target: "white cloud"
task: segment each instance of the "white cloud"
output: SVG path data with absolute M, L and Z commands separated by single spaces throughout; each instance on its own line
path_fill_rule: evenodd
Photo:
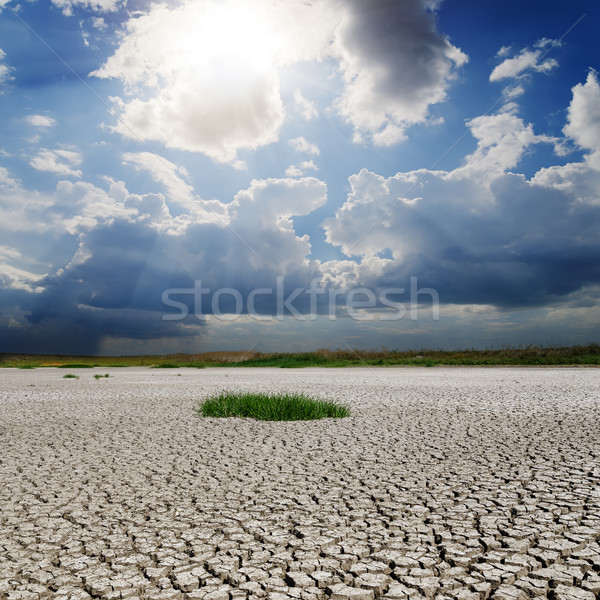
M 43 277 L 38 274 L 32 273 L 23 269 L 18 268 L 8 264 L 0 264 L 0 286 L 4 289 L 22 290 L 25 291 L 34 292 L 38 291 L 37 286 L 33 285 Z
M 470 132 L 477 141 L 477 148 L 473 153 L 467 156 L 465 165 L 453 171 L 452 177 L 472 177 L 476 172 L 483 181 L 488 182 L 510 169 L 516 167 L 526 150 L 534 144 L 543 143 L 555 144 L 556 138 L 543 135 L 536 135 L 531 124 L 525 125 L 522 119 L 514 115 L 511 110 L 497 114 L 477 117 L 467 122 Z
M 122 156 L 124 164 L 132 164 L 136 169 L 145 171 L 150 174 L 154 181 L 160 183 L 165 187 L 169 200 L 189 208 L 192 205 L 194 198 L 193 188 L 181 178 L 190 176 L 183 167 L 179 167 L 161 156 L 147 152 L 141 153 L 126 153 Z
M 89 32 L 83 29 L 83 21 L 80 21 L 81 33 L 83 42 L 85 47 L 89 47 L 90 46 L 89 37 Z
M 578 84 L 572 88 L 573 97 L 568 109 L 567 123 L 563 129 L 564 134 L 569 137 L 580 147 L 588 151 L 583 162 L 581 162 L 543 168 L 535 175 L 533 181 L 539 185 L 563 191 L 583 202 L 589 204 L 600 205 L 600 131 L 600 86 L 596 72 L 590 71 L 584 84 Z M 558 144 L 559 154 L 562 147 Z
M 42 290 L 33 284 L 39 280 L 45 275 L 27 270 L 17 265 L 22 262 L 26 262 L 30 263 L 33 261 L 24 260 L 20 250 L 4 245 L 0 245 L 0 283 L 3 289 L 7 289 L 22 290 L 35 293 Z M 13 319 L 8 326 L 11 327 L 19 327 L 20 325 Z
M 394 144 L 405 138 L 405 129 L 412 124 L 426 122 L 428 115 L 429 107 L 444 100 L 450 80 L 455 76 L 455 68 L 467 62 L 467 56 L 451 44 L 446 37 L 436 31 L 434 17 L 420 1 L 396 3 L 383 0 L 366 3 L 359 0 L 344 3 L 344 17 L 336 31 L 333 52 L 339 59 L 345 88 L 336 105 L 339 112 L 355 129 L 355 142 L 371 139 L 377 145 L 386 146 Z
M 294 165 L 290 165 L 285 171 L 285 175 L 289 177 L 298 177 L 303 175 L 303 172 L 298 166 Z
M 265 228 L 274 231 L 294 231 L 290 217 L 305 215 L 324 205 L 326 201 L 326 185 L 321 181 L 313 177 L 305 177 L 301 179 L 280 179 L 252 180 L 250 187 L 237 193 L 234 198 L 234 203 L 237 207 L 231 220 L 232 227 L 237 227 L 241 231 L 253 230 L 259 222 L 262 226 L 252 237 L 253 244 L 262 246 L 266 248 L 270 242 L 270 236 L 265 234 Z M 308 238 L 297 238 L 302 240 L 308 244 Z M 263 233 L 257 234 L 261 228 Z
M 522 84 L 517 85 L 509 86 L 504 89 L 503 92 L 504 97 L 508 99 L 513 99 L 518 97 L 524 94 L 525 90 Z
M 80 165 L 82 161 L 82 157 L 80 153 L 75 151 L 60 149 L 51 150 L 45 149 L 41 149 L 39 153 L 30 161 L 30 165 L 34 168 L 41 171 L 50 172 L 65 176 L 82 177 L 82 171 L 75 168 Z
M 317 117 L 319 113 L 315 103 L 309 100 L 304 97 L 299 89 L 295 89 L 294 98 L 295 105 L 297 109 L 303 117 L 307 120 Z
M 59 181 L 56 187 L 53 207 L 47 212 L 53 216 L 53 227 L 63 230 L 72 235 L 85 231 L 92 230 L 100 224 L 112 223 L 115 219 L 124 218 L 133 220 L 143 211 L 134 209 L 121 199 L 117 190 L 112 185 L 108 192 L 88 182 L 81 182 Z M 155 195 L 147 194 L 148 198 Z
M 92 26 L 99 31 L 104 31 L 107 27 L 105 20 L 103 17 L 94 17 L 92 20 Z
M 9 189 L 11 190 L 20 188 L 20 183 L 12 177 L 7 169 L 3 167 L 0 167 L 0 189 L 6 190 Z
M 0 260 L 4 261 L 17 259 L 22 257 L 21 252 L 17 249 L 4 245 L 0 245 Z
M 600 86 L 596 71 L 590 70 L 585 84 L 578 83 L 572 90 L 573 97 L 568 110 L 568 122 L 563 131 L 566 135 L 570 137 L 583 149 L 600 150 Z
M 492 82 L 499 81 L 503 79 L 521 77 L 531 72 L 539 72 L 544 73 L 550 71 L 558 66 L 558 62 L 554 59 L 550 58 L 540 61 L 547 54 L 548 48 L 559 46 L 560 42 L 557 40 L 552 40 L 544 38 L 540 40 L 536 43 L 534 48 L 523 48 L 516 56 L 506 59 L 495 67 L 490 75 L 489 80 Z M 508 55 L 508 50 L 504 47 L 500 49 L 505 51 L 501 54 L 496 55 L 502 57 Z
M 315 155 L 319 155 L 320 151 L 319 147 L 315 144 L 308 141 L 303 137 L 300 137 L 289 140 L 288 144 L 297 152 L 301 153 L 305 153 Z
M 318 170 L 318 166 L 315 164 L 313 160 L 309 160 L 311 161 L 304 161 L 300 164 L 300 168 L 304 169 L 305 170 Z
M 277 140 L 284 117 L 284 110 L 279 89 L 280 84 L 274 62 L 275 46 L 282 41 L 273 29 L 273 16 L 267 12 L 271 4 L 265 1 L 250 5 L 237 0 L 221 3 L 185 3 L 178 7 L 170 8 L 165 5 L 154 5 L 148 13 L 127 22 L 127 32 L 115 53 L 93 75 L 104 78 L 120 78 L 132 92 L 141 85 L 152 91 L 149 99 L 118 100 L 115 105 L 122 119 L 114 129 L 125 136 L 160 141 L 169 147 L 204 153 L 218 162 L 233 163 L 240 149 L 254 149 Z
M 72 15 L 75 8 L 82 8 L 92 10 L 98 12 L 105 12 L 109 13 L 117 11 L 120 7 L 124 5 L 124 0 L 52 0 L 52 4 L 62 10 L 63 14 L 68 16 Z
M 3 62 L 6 55 L 4 51 L 0 48 L 0 95 L 2 92 L 4 84 L 12 79 L 12 74 L 11 76 L 12 68 Z
M 318 167 L 313 160 L 308 161 L 304 161 L 297 165 L 291 165 L 286 169 L 285 174 L 289 177 L 298 177 L 304 175 L 306 171 L 310 170 L 317 171 Z
M 577 199 L 577 201 L 589 204 L 593 204 L 600 205 L 600 169 L 594 168 L 587 161 L 580 163 L 568 163 L 565 165 L 543 168 L 538 171 L 532 180 L 537 185 L 562 191 Z
M 30 125 L 36 127 L 44 128 L 48 128 L 53 127 L 56 123 L 55 119 L 45 115 L 37 114 L 26 116 L 26 122 Z
M 506 113 L 514 115 L 518 114 L 519 106 L 516 102 L 507 102 L 500 108 L 499 113 Z

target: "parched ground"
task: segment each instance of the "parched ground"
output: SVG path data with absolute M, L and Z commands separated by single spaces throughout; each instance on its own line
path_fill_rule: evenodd
M 94 381 L 92 369 L 70 370 L 81 379 L 63 379 L 66 369 L 0 370 L 0 598 L 200 598 L 222 600 L 264 597 L 347 600 L 450 598 L 458 600 L 538 598 L 592 600 L 600 595 L 600 369 L 465 368 L 375 369 L 130 369 L 110 369 L 111 378 Z M 351 404 L 352 418 L 311 422 L 269 423 L 238 419 L 200 419 L 193 414 L 197 400 L 222 389 L 240 390 L 301 391 Z

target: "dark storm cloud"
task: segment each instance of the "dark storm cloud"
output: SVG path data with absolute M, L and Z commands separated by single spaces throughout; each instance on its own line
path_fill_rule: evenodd
M 376 253 L 391 249 L 395 260 L 381 261 L 382 273 L 370 274 L 367 268 L 359 269 L 356 281 L 376 289 L 388 286 L 408 287 L 410 276 L 418 276 L 419 286 L 437 289 L 442 303 L 463 304 L 488 304 L 504 309 L 547 305 L 559 301 L 580 288 L 600 283 L 600 242 L 597 233 L 600 229 L 600 206 L 581 202 L 564 191 L 532 184 L 519 175 L 507 174 L 496 179 L 488 190 L 483 186 L 479 188 L 463 180 L 454 180 L 431 174 L 418 192 L 422 196 L 411 204 L 400 202 L 386 215 L 396 193 L 406 186 L 406 180 L 391 178 L 385 181 L 375 174 L 363 171 L 352 181 L 359 197 L 325 224 L 330 241 L 349 247 L 364 234 L 365 225 L 376 224 L 361 245 L 361 252 Z
M 466 63 L 467 57 L 442 34 L 437 31 L 434 14 L 426 8 L 432 3 L 419 1 L 400 2 L 389 0 L 376 0 L 368 2 L 353 0 L 344 4 L 345 17 L 336 32 L 334 48 L 339 56 L 347 87 L 338 102 L 339 110 L 354 126 L 357 133 L 370 135 L 377 145 L 390 145 L 403 138 L 406 125 L 426 121 L 429 105 L 443 101 L 450 80 L 455 76 L 455 67 Z

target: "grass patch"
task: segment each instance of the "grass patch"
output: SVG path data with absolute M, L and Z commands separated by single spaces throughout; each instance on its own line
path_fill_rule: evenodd
M 264 356 L 259 356 L 246 360 L 237 362 L 229 366 L 260 367 L 298 368 L 320 366 L 335 366 L 336 360 L 332 361 L 327 357 L 317 353 L 300 353 L 298 354 L 276 354 Z
M 180 368 L 180 366 L 179 364 L 169 363 L 161 363 L 163 364 L 154 365 L 150 368 Z
M 64 378 L 71 379 L 79 379 L 79 377 L 78 375 L 70 374 L 66 374 L 62 377 Z
M 281 394 L 248 393 L 223 392 L 217 396 L 210 398 L 201 403 L 198 409 L 198 415 L 205 417 L 243 417 L 266 421 L 288 421 L 311 420 L 326 418 L 340 418 L 350 416 L 349 407 L 330 401 L 319 400 L 302 394 L 285 393 Z
M 93 368 L 94 365 L 81 363 L 68 363 L 70 364 L 58 365 L 57 368 Z
M 111 376 L 108 373 L 103 375 L 99 374 L 95 374 L 94 377 L 97 381 L 98 380 L 102 378 L 108 378 Z
M 35 369 L 36 367 L 36 365 L 24 364 L 25 365 L 20 365 L 16 368 L 23 369 Z

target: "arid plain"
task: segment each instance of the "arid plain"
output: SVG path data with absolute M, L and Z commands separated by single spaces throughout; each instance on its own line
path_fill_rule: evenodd
M 600 595 L 600 370 L 592 368 L 389 368 L 303 369 L 46 369 L 0 369 L 0 598 L 21 599 L 56 598 L 201 598 L 219 600 L 251 598 L 352 600 L 446 598 L 464 600 L 546 598 L 557 600 L 592 600 Z M 294 391 L 343 402 L 352 408 L 352 417 L 334 420 L 276 423 L 237 419 L 203 419 L 194 414 L 198 401 L 220 390 Z M 110 378 L 94 379 L 93 375 L 109 372 Z M 80 379 L 63 379 L 66 372 L 78 375 Z

